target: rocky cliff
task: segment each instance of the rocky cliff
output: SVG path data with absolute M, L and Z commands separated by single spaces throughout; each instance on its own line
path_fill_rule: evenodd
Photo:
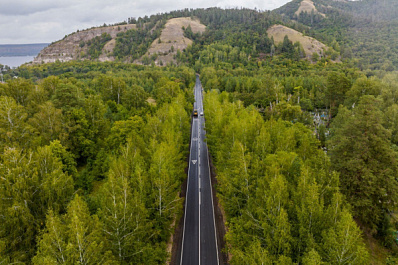
M 88 49 L 87 45 L 83 46 L 82 44 L 95 38 L 100 36 L 105 33 L 110 35 L 112 39 L 107 42 L 102 50 L 102 53 L 97 60 L 104 61 L 115 60 L 112 56 L 112 52 L 115 45 L 115 39 L 118 33 L 133 29 L 137 26 L 133 24 L 126 24 L 124 25 L 113 26 L 94 28 L 70 34 L 63 39 L 52 44 L 42 50 L 34 60 L 33 63 L 45 63 L 54 62 L 58 60 L 62 62 L 79 59 L 84 59 Z

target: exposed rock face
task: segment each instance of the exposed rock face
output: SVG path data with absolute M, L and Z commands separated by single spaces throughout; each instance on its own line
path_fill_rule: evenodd
M 312 54 L 315 52 L 322 55 L 327 48 L 326 45 L 311 37 L 305 36 L 301 33 L 295 30 L 285 26 L 281 25 L 274 25 L 267 30 L 269 37 L 273 37 L 276 44 L 283 42 L 284 37 L 287 35 L 290 41 L 294 42 L 300 42 L 306 54 L 307 59 L 311 59 Z
M 325 17 L 325 14 L 318 12 L 314 4 L 311 0 L 303 0 L 300 4 L 300 6 L 296 12 L 294 13 L 298 16 L 299 16 L 301 12 L 307 12 L 309 15 L 312 11 L 316 14 L 319 14 Z
M 81 41 L 86 42 L 98 36 L 100 36 L 104 33 L 108 33 L 112 38 L 107 44 L 106 42 L 103 52 L 99 58 L 100 61 L 114 60 L 114 58 L 108 54 L 112 54 L 113 49 L 115 46 L 115 39 L 118 33 L 126 31 L 131 29 L 135 29 L 137 25 L 131 24 L 124 25 L 114 26 L 95 28 L 86 30 L 73 33 L 62 40 L 56 42 L 43 49 L 34 60 L 33 63 L 45 63 L 54 62 L 58 60 L 62 62 L 79 59 L 83 59 L 82 55 L 87 52 L 87 47 L 80 47 Z
M 202 24 L 197 20 L 193 20 L 189 17 L 182 17 L 180 18 L 174 18 L 167 21 L 165 27 L 162 31 L 160 38 L 156 39 L 151 45 L 146 55 L 150 56 L 153 54 L 158 54 L 158 58 L 155 63 L 159 65 L 161 61 L 164 65 L 169 62 L 174 61 L 173 56 L 177 54 L 177 50 L 181 50 L 185 49 L 188 45 L 192 44 L 192 40 L 188 38 L 184 37 L 184 32 L 182 28 L 183 27 L 187 28 L 189 25 L 191 28 L 193 33 L 202 33 L 206 30 L 206 26 Z

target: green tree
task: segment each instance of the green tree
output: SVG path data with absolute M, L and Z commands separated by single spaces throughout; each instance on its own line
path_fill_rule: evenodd
M 115 173 L 111 169 L 108 179 L 101 189 L 100 196 L 100 205 L 101 209 L 99 215 L 104 227 L 105 234 L 114 255 L 118 258 L 120 262 L 127 263 L 140 263 L 145 261 L 140 258 L 146 247 L 145 243 L 147 234 L 151 224 L 147 218 L 148 214 L 144 203 L 141 199 L 143 195 L 139 195 L 139 190 L 132 190 L 129 181 L 129 176 Z
M 97 216 L 90 216 L 88 208 L 85 202 L 77 194 L 69 206 L 66 215 L 60 218 L 50 211 L 47 217 L 46 228 L 39 241 L 39 245 L 37 254 L 33 259 L 34 264 L 52 263 L 69 264 L 119 264 L 115 260 L 111 252 L 107 247 L 102 226 Z
M 363 95 L 372 95 L 376 97 L 380 95 L 381 94 L 382 86 L 380 80 L 374 77 L 369 78 L 363 77 L 356 80 L 351 88 L 346 94 L 345 105 L 348 107 L 352 107 L 354 103 L 357 103 Z
M 123 104 L 127 109 L 131 109 L 133 107 L 136 109 L 138 109 L 146 106 L 147 104 L 146 100 L 148 99 L 149 95 L 144 89 L 144 88 L 138 85 L 132 85 L 134 86 L 126 88 L 126 93 L 122 96 L 122 100 Z
M 35 139 L 32 127 L 27 124 L 27 114 L 23 106 L 17 104 L 15 100 L 10 97 L 2 96 L 0 99 L 0 152 L 3 152 L 4 147 L 19 147 L 25 149 L 33 144 Z
M 42 105 L 38 106 L 39 112 L 35 113 L 33 117 L 29 119 L 29 123 L 39 132 L 39 136 L 42 144 L 49 144 L 51 141 L 65 138 L 65 135 L 63 133 L 63 117 L 62 110 L 56 109 L 52 103 L 48 101 Z
M 61 218 L 50 209 L 47 215 L 46 220 L 46 226 L 42 234 L 39 239 L 38 248 L 36 256 L 32 260 L 33 264 L 67 264 L 68 260 L 67 230 L 62 221 Z
M 342 73 L 337 72 L 333 72 L 328 75 L 327 81 L 326 98 L 328 102 L 326 103 L 329 105 L 330 109 L 329 113 L 330 119 L 336 115 L 339 105 L 344 103 L 345 97 L 346 92 L 350 89 L 351 85 L 351 84 L 347 77 Z
M 52 97 L 52 100 L 54 105 L 57 109 L 61 109 L 65 112 L 71 111 L 74 108 L 76 108 L 81 105 L 81 103 L 83 96 L 80 88 L 75 85 L 70 83 L 66 83 L 66 84 L 63 83 L 59 85 L 59 86 L 55 91 Z
M 24 154 L 18 149 L 6 149 L 5 153 L 1 156 L 0 171 L 0 175 L 2 176 L 0 188 L 0 197 L 5 199 L 0 204 L 0 240 L 5 245 L 0 256 L 9 256 L 12 262 L 28 262 L 34 253 L 35 247 L 35 242 L 39 229 L 43 226 L 47 210 L 52 208 L 55 213 L 64 212 L 73 192 L 73 181 L 71 177 L 63 173 L 62 168 L 62 164 L 53 154 L 50 148 L 47 146 L 38 149 L 35 153 Z
M 13 79 L 7 82 L 6 85 L 7 85 L 5 89 L 4 90 L 4 95 L 7 96 L 11 97 L 19 104 L 25 107 L 27 106 L 29 102 L 28 102 L 30 95 L 33 91 L 34 87 L 31 81 L 23 78 L 16 78 L 18 79 Z
M 323 238 L 322 251 L 325 257 L 325 260 L 333 264 L 367 264 L 369 257 L 364 244 L 361 238 L 361 232 L 353 220 L 351 215 L 347 211 L 343 211 L 336 225 L 323 233 Z
M 398 183 L 396 179 L 397 165 L 395 152 L 390 148 L 390 141 L 391 133 L 382 126 L 383 116 L 382 112 L 378 109 L 380 102 L 372 96 L 363 96 L 356 107 L 351 112 L 342 107 L 333 124 L 332 136 L 328 145 L 330 152 L 333 166 L 340 174 L 341 185 L 342 191 L 347 197 L 353 206 L 354 216 L 374 229 L 383 215 L 383 213 L 393 208 L 397 200 Z
M 315 249 L 311 249 L 310 251 L 306 253 L 303 259 L 303 265 L 320 265 L 324 264 L 321 257 Z

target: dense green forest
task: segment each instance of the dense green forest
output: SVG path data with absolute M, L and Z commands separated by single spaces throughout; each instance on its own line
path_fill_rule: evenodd
M 218 194 L 225 211 L 229 229 L 226 238 L 232 258 L 231 264 L 294 264 L 320 264 L 321 261 L 330 264 L 367 264 L 368 256 L 361 238 L 361 232 L 353 220 L 345 201 L 339 190 L 339 174 L 332 170 L 330 161 L 326 154 L 319 148 L 320 144 L 309 129 L 301 123 L 292 123 L 288 121 L 271 119 L 265 121 L 254 107 L 245 108 L 240 102 L 230 102 L 230 95 L 225 92 L 220 94 L 214 91 L 205 94 L 205 104 L 210 151 L 213 155 L 218 177 Z
M 0 264 L 18 263 L 35 264 L 165 264 L 169 256 L 170 237 L 182 213 L 183 199 L 179 197 L 188 153 L 195 73 L 199 74 L 205 91 L 204 103 L 209 150 L 217 178 L 216 192 L 226 219 L 226 250 L 232 264 L 395 264 L 398 256 L 396 233 L 398 226 L 396 211 L 398 184 L 398 79 L 395 46 L 390 44 L 397 38 L 394 2 L 387 0 L 378 8 L 374 1 L 342 2 L 314 1 L 315 7 L 327 17 L 312 14 L 294 15 L 300 1 L 293 1 L 273 12 L 244 9 L 189 9 L 128 20 L 139 28 L 118 35 L 114 52 L 116 62 L 71 61 L 20 67 L 4 71 L 4 82 L 0 86 Z M 195 17 L 208 27 L 203 34 L 194 34 L 189 26 L 183 31 L 194 43 L 175 55 L 176 62 L 163 67 L 137 65 L 122 63 L 141 57 L 160 33 L 167 20 L 174 17 Z M 286 39 L 278 45 L 265 31 L 274 24 L 282 24 L 319 39 L 334 49 L 313 61 L 303 60 L 301 45 Z M 96 59 L 109 36 L 104 35 L 81 45 L 89 47 L 87 58 Z M 338 52 L 341 58 L 337 63 L 332 60 L 333 52 Z
M 233 69 L 229 63 L 205 66 L 201 71 L 202 84 L 209 91 L 205 96 L 205 105 L 209 146 L 218 176 L 218 194 L 225 212 L 229 231 L 226 237 L 232 264 L 289 264 L 293 263 L 306 264 L 319 261 L 335 264 L 366 264 L 370 262 L 362 240 L 356 241 L 361 233 L 358 226 L 368 235 L 366 241 L 371 252 L 383 252 L 381 257 L 371 257 L 371 264 L 383 264 L 388 255 L 392 261 L 397 250 L 394 235 L 397 229 L 396 208 L 398 183 L 397 178 L 396 107 L 397 73 L 386 73 L 381 77 L 368 77 L 361 71 L 344 64 L 332 65 L 300 63 L 284 59 L 258 65 L 249 65 Z M 376 240 L 384 248 L 375 250 L 368 240 Z M 333 205 L 339 208 L 334 208 L 336 216 L 329 216 Z M 319 120 L 320 113 L 326 113 L 325 117 Z M 345 263 L 335 257 L 350 260 Z
M 187 153 L 190 133 L 190 115 L 193 97 L 190 92 L 195 77 L 193 71 L 187 68 L 151 69 L 130 65 L 94 63 L 61 63 L 24 69 L 31 79 L 19 78 L 0 85 L 1 140 L 0 169 L 1 180 L 0 191 L 1 203 L 0 250 L 1 264 L 20 263 L 47 264 L 163 264 L 167 257 L 166 246 L 173 229 L 172 222 L 176 216 L 181 214 L 182 202 L 178 195 L 184 177 L 185 157 Z M 148 97 L 153 99 L 151 105 L 147 101 Z M 70 72 L 71 67 L 80 73 Z M 44 76 L 35 76 L 36 71 Z

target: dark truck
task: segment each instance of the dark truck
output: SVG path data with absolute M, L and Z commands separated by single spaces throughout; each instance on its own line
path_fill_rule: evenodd
M 193 117 L 198 117 L 198 110 L 196 109 L 194 109 L 193 113 Z

